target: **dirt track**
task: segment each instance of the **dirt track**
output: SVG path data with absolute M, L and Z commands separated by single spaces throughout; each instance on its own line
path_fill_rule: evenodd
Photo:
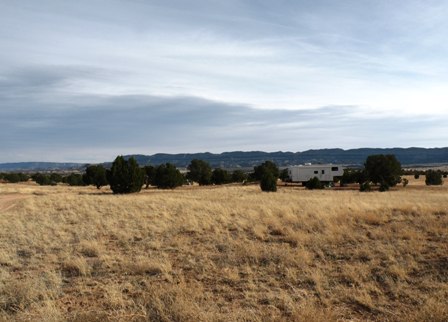
M 0 212 L 5 212 L 13 208 L 17 203 L 19 201 L 28 197 L 28 196 L 21 194 L 3 194 L 5 195 L 0 194 Z

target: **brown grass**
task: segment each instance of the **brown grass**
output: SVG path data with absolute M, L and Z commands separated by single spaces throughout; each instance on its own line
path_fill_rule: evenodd
M 448 187 L 425 187 L 411 180 L 410 186 L 385 193 L 360 193 L 356 191 L 308 191 L 297 188 L 281 187 L 277 193 L 261 193 L 258 187 L 183 188 L 173 191 L 146 190 L 134 195 L 114 196 L 105 188 L 98 194 L 95 188 L 43 187 L 28 185 L 0 184 L 0 321 L 22 320 L 37 321 L 351 321 L 448 321 Z M 14 202 L 8 197 L 8 207 L 1 207 L 2 196 L 20 195 Z

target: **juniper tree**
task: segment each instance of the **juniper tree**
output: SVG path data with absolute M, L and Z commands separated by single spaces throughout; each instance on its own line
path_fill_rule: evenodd
M 106 174 L 106 169 L 101 165 L 91 165 L 86 168 L 86 172 L 83 176 L 83 180 L 86 185 L 92 185 L 96 186 L 97 189 L 99 189 L 103 186 L 107 186 L 108 182 Z
M 107 178 L 109 182 L 111 189 L 114 194 L 121 194 L 139 192 L 143 186 L 144 175 L 136 160 L 132 157 L 127 160 L 125 160 L 123 156 L 118 156 L 113 163 L 111 169 L 107 173 Z

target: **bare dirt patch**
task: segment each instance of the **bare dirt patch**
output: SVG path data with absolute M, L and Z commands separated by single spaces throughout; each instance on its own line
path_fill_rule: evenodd
M 18 202 L 28 197 L 27 195 L 19 194 L 0 194 L 0 212 L 5 212 L 15 207 Z

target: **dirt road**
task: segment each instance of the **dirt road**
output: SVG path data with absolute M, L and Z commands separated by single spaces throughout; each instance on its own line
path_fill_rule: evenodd
M 15 206 L 16 206 L 17 202 L 28 197 L 27 195 L 19 194 L 13 193 L 15 194 L 0 194 L 0 212 L 5 212 L 11 209 Z

